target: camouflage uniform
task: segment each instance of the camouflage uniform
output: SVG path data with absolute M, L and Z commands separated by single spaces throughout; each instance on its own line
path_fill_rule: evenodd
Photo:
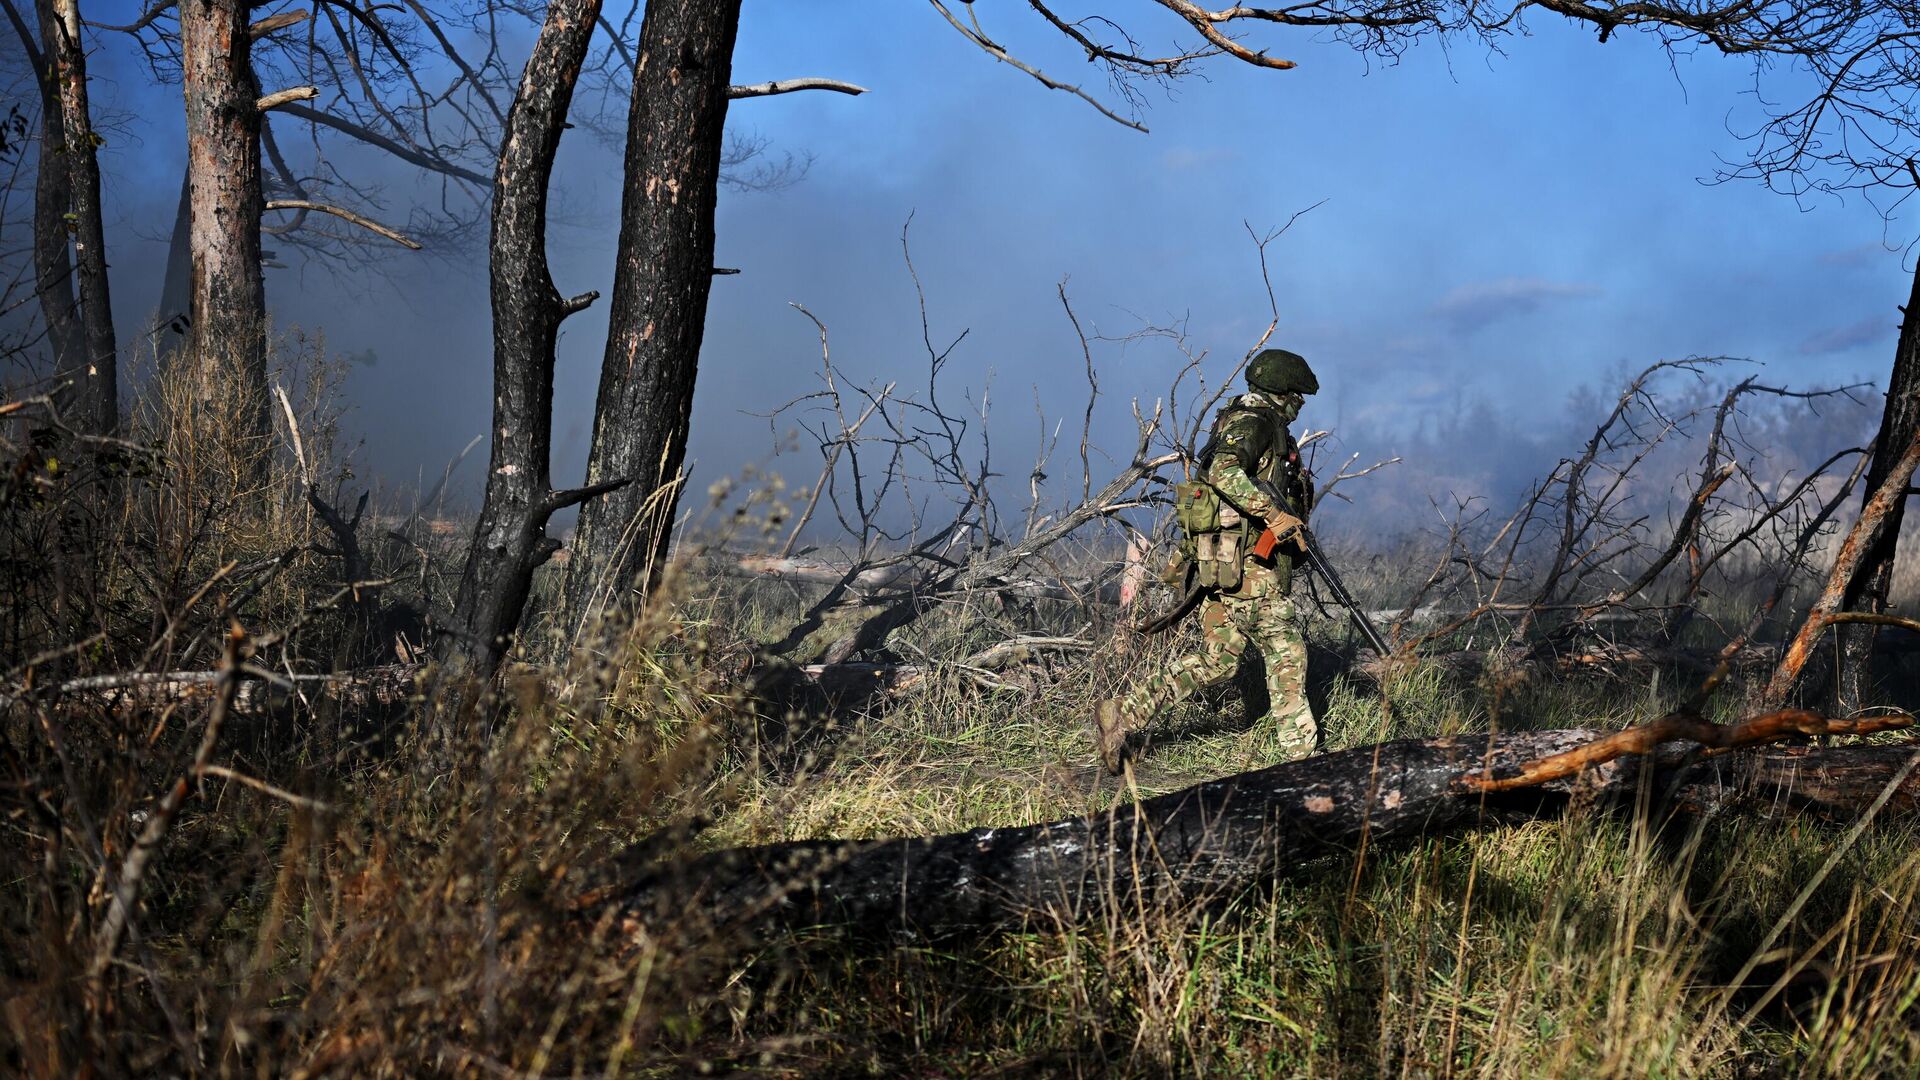
M 1147 676 L 1116 703 L 1104 703 L 1096 721 L 1096 736 L 1109 767 L 1117 770 L 1125 733 L 1140 730 L 1169 707 L 1233 676 L 1249 645 L 1264 659 L 1270 711 L 1255 722 L 1274 720 L 1281 751 L 1288 761 L 1316 753 L 1319 730 L 1305 692 L 1308 655 L 1289 595 L 1294 546 L 1285 542 L 1267 560 L 1239 547 L 1247 536 L 1256 536 L 1277 511 L 1304 518 L 1310 509 L 1311 485 L 1299 468 L 1297 447 L 1286 427 L 1297 415 L 1301 400 L 1297 393 L 1265 393 L 1257 390 L 1228 402 L 1216 420 L 1213 437 L 1202 457 L 1207 480 L 1228 506 L 1222 521 L 1225 548 L 1201 549 L 1203 575 L 1207 554 L 1230 556 L 1238 568 L 1227 568 L 1200 608 L 1202 639 L 1200 649 Z M 1278 493 L 1284 501 L 1277 505 L 1266 492 Z M 1265 492 L 1254 478 L 1266 480 Z
M 1268 717 L 1277 720 L 1277 741 L 1286 761 L 1314 754 L 1318 739 L 1318 726 L 1305 693 L 1307 658 L 1305 640 L 1295 621 L 1294 607 L 1284 588 L 1275 584 L 1282 576 L 1250 559 L 1239 590 L 1207 598 L 1200 609 L 1201 647 L 1148 676 L 1120 699 L 1120 712 L 1128 732 L 1141 730 L 1158 714 L 1202 690 L 1232 677 L 1249 644 L 1258 650 L 1264 662 L 1269 701 Z

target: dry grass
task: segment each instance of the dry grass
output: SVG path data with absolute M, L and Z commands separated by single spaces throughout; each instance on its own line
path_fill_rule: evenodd
M 1663 829 L 1587 814 L 1319 862 L 1264 889 L 1102 925 L 1058 927 L 950 945 L 852 943 L 830 934 L 744 948 L 689 925 L 641 926 L 577 907 L 636 841 L 699 818 L 698 845 L 933 832 L 1072 815 L 1276 760 L 1271 737 L 1227 691 L 1162 721 L 1131 790 L 1101 773 L 1086 734 L 1090 703 L 1188 644 L 1095 631 L 1102 644 L 994 688 L 952 669 L 871 707 L 774 737 L 736 692 L 746 644 L 779 628 L 800 600 L 687 571 L 638 619 L 599 626 L 564 670 L 521 674 L 464 720 L 443 768 L 422 768 L 402 716 L 344 715 L 322 697 L 239 718 L 219 743 L 214 761 L 302 800 L 227 779 L 206 778 L 163 840 L 128 940 L 100 979 L 87 975 L 106 896 L 101 868 L 118 866 L 157 794 L 184 770 L 207 720 L 203 709 L 133 701 L 17 702 L 0 720 L 0 1070 L 31 1075 L 166 1073 L 319 1076 L 773 1075 L 1886 1076 L 1920 1071 L 1920 858 L 1916 823 L 1886 818 L 1856 832 L 1802 821 L 1714 820 Z M 234 619 L 259 632 L 302 623 L 266 660 L 324 669 L 353 628 L 323 603 L 338 587 L 283 445 L 232 453 L 214 408 L 163 384 L 137 435 L 157 449 L 149 467 L 82 461 L 0 508 L 15 578 L 32 602 L 10 616 L 9 658 L 32 656 L 31 641 L 98 639 L 98 647 L 40 661 L 35 678 L 210 663 L 204 644 Z M 1661 710 L 1687 687 L 1679 672 L 1632 682 L 1590 675 L 1515 688 L 1423 666 L 1376 684 L 1338 671 L 1318 687 L 1329 747 L 1500 726 L 1614 725 Z M 932 656 L 963 655 L 1003 630 L 1000 611 L 954 605 L 914 629 L 913 646 Z M 323 384 L 295 396 L 309 468 L 331 476 Z M 380 555 L 416 583 L 444 575 L 446 550 L 402 548 Z M 207 582 L 225 565 L 304 548 L 270 578 Z M 1336 621 L 1311 621 L 1317 660 L 1335 661 L 1345 634 Z M 1079 630 L 1080 611 L 1033 611 L 1034 629 Z M 1377 598 L 1404 587 L 1383 568 L 1355 584 Z M 100 540 L 63 548 L 75 520 Z

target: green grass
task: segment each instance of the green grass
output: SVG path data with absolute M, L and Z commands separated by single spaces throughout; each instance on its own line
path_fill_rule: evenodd
M 1045 1072 L 1302 1076 L 1876 1076 L 1920 1070 L 1915 895 L 1916 823 L 1888 817 L 1847 846 L 1847 830 L 1805 821 L 1728 818 L 1659 831 L 1576 811 L 1572 816 L 1322 861 L 1253 894 L 1154 916 L 1148 923 L 1028 933 L 960 949 L 848 954 L 830 943 L 799 954 L 768 953 L 734 971 L 743 994 L 728 1011 L 729 1029 L 689 1048 L 770 1071 L 962 1074 Z M 1271 730 L 1245 721 L 1231 688 L 1156 724 L 1131 789 L 1098 769 L 1087 730 L 1091 701 L 1180 644 L 1117 642 L 1022 691 L 981 692 L 956 675 L 921 685 L 841 727 L 801 775 L 757 774 L 711 832 L 709 843 L 918 834 L 1074 815 L 1276 761 Z M 1340 675 L 1327 688 L 1322 718 L 1328 750 L 1394 737 L 1521 727 L 1617 727 L 1661 712 L 1692 687 L 1680 672 L 1633 684 L 1590 676 L 1491 692 L 1495 679 L 1463 680 L 1429 666 L 1394 675 L 1385 686 Z M 1840 858 L 1799 912 L 1790 904 L 1836 850 Z M 1737 986 L 1730 985 L 1778 922 L 1784 929 Z M 1318 620 L 1312 634 L 1330 640 L 1341 628 Z
M 673 580 L 674 602 L 609 635 L 565 670 L 521 672 L 494 708 L 460 729 L 450 768 L 423 768 L 409 744 L 329 758 L 313 734 L 337 730 L 329 707 L 236 725 L 219 761 L 327 803 L 321 813 L 237 783 L 209 781 L 184 810 L 157 856 L 135 936 L 96 992 L 83 973 L 101 905 L 100 848 L 120 859 L 138 816 L 191 756 L 203 716 L 145 708 L 7 713 L 0 826 L 0 1070 L 358 1075 L 1014 1075 L 1871 1077 L 1920 1074 L 1920 824 L 1889 813 L 1866 829 L 1748 816 L 1652 827 L 1590 812 L 1323 858 L 1250 892 L 1094 925 L 1061 927 L 1040 911 L 1028 931 L 957 943 L 850 943 L 831 932 L 751 946 L 701 940 L 698 927 L 607 919 L 578 903 L 636 839 L 699 816 L 702 847 L 808 838 L 918 835 L 1080 815 L 1279 760 L 1270 726 L 1248 720 L 1229 686 L 1155 723 L 1129 782 L 1105 775 L 1088 737 L 1092 704 L 1192 644 L 1192 628 L 1145 641 L 1062 604 L 1012 614 L 987 606 L 947 605 L 900 636 L 903 659 L 961 657 L 1016 630 L 1088 635 L 1096 649 L 1049 657 L 990 686 L 952 667 L 841 716 L 767 725 L 747 710 L 738 685 L 751 641 L 777 638 L 808 597 L 693 571 Z M 1344 626 L 1318 615 L 1309 621 L 1326 749 L 1364 746 L 1377 739 L 1523 728 L 1616 727 L 1663 712 L 1692 687 L 1686 674 L 1466 676 L 1430 662 L 1375 680 L 1337 667 Z M 301 610 L 326 580 L 317 564 L 274 599 L 274 611 Z M 306 539 L 297 501 L 283 492 L 275 543 Z M 1738 624 L 1747 598 L 1729 590 L 1706 616 Z M 1735 682 L 1716 701 L 1723 715 L 1740 711 L 1753 687 Z M 1358 580 L 1374 598 L 1404 595 L 1405 581 Z M 1689 633 L 1715 645 L 1706 617 Z

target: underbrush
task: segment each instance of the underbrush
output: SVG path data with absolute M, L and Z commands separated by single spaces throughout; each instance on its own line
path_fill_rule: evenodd
M 757 1063 L 770 1071 L 960 1074 L 1105 1073 L 1312 1076 L 1881 1076 L 1920 1069 L 1920 968 L 1915 959 L 1920 822 L 1890 815 L 1859 831 L 1793 819 L 1630 821 L 1577 808 L 1567 817 L 1309 863 L 1258 895 L 1220 897 L 1135 924 L 1041 929 L 964 947 L 901 944 L 876 957 L 830 939 L 801 954 L 767 953 L 741 968 L 728 1048 L 759 1047 Z M 1230 688 L 1157 725 L 1139 767 L 1126 782 L 1106 777 L 1093 760 L 1087 720 L 1091 701 L 1185 644 L 1124 639 L 1028 692 L 983 693 L 961 672 L 917 687 L 838 735 L 835 750 L 800 777 L 758 776 L 715 830 L 715 842 L 899 835 L 1017 824 L 1082 813 L 1276 761 L 1271 732 L 1245 722 Z M 1375 681 L 1348 672 L 1315 681 L 1328 750 L 1367 745 L 1377 738 L 1572 726 L 1615 728 L 1663 712 L 1693 688 L 1683 671 L 1631 685 L 1602 674 L 1513 687 L 1496 672 L 1466 681 L 1428 665 Z M 1313 619 L 1316 662 L 1336 663 L 1344 626 Z M 1734 686 L 1727 707 L 1736 709 L 1747 688 Z
M 1088 733 L 1093 702 L 1192 645 L 1191 628 L 1149 639 L 1116 628 L 1119 614 L 1070 604 L 944 606 L 897 646 L 918 677 L 824 715 L 749 702 L 742 679 L 752 643 L 779 635 L 808 600 L 685 564 L 639 617 L 597 626 L 563 665 L 525 662 L 429 746 L 411 718 L 438 715 L 432 693 L 381 712 L 322 693 L 265 695 L 228 718 L 204 771 L 192 764 L 224 693 L 42 692 L 62 679 L 209 664 L 233 623 L 254 635 L 256 665 L 323 672 L 365 652 L 358 594 L 442 596 L 452 554 L 395 511 L 367 556 L 384 585 L 352 588 L 315 503 L 350 501 L 347 477 L 331 458 L 320 385 L 280 405 L 304 437 L 297 461 L 279 444 L 244 462 L 216 454 L 204 402 L 170 397 L 109 455 L 52 446 L 19 459 L 5 509 L 9 570 L 23 600 L 10 611 L 0 804 L 0 1069 L 31 1075 L 167 1073 L 320 1076 L 778 1075 L 1875 1076 L 1920 1072 L 1919 823 L 1887 811 L 1858 828 L 1785 818 L 1641 819 L 1592 810 L 1309 861 L 1263 888 L 1095 925 L 1065 926 L 1041 910 L 1024 931 L 968 941 L 874 941 L 825 932 L 754 944 L 715 936 L 693 919 L 645 922 L 608 903 L 636 865 L 694 849 L 802 838 L 907 836 L 1072 816 L 1278 761 L 1272 730 L 1247 720 L 1232 686 L 1160 720 L 1127 780 L 1099 769 Z M 1612 728 L 1662 712 L 1692 689 L 1698 672 L 1648 668 L 1519 677 L 1485 638 L 1451 643 L 1489 658 L 1470 672 L 1438 661 L 1367 674 L 1339 617 L 1311 614 L 1312 689 L 1330 751 L 1397 737 L 1576 726 Z M 948 663 L 1014 631 L 1080 636 L 1094 647 L 1047 654 L 1015 674 Z M 1407 559 L 1354 559 L 1354 588 L 1373 604 L 1408 596 Z M 1747 596 L 1714 595 L 1694 634 L 1740 619 Z M 188 783 L 177 819 L 149 844 L 150 822 L 173 784 Z M 133 914 L 123 938 L 109 940 L 107 912 L 133 876 Z M 1753 687 L 1737 676 L 1718 706 L 1737 713 Z M 148 846 L 144 877 L 124 868 Z

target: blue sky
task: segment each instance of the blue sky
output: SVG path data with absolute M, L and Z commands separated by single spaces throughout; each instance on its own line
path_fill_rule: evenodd
M 1796 202 L 1749 183 L 1705 184 L 1754 116 L 1748 63 L 1711 54 L 1670 60 L 1648 40 L 1626 33 L 1605 44 L 1542 13 L 1498 55 L 1475 43 L 1421 44 L 1397 65 L 1371 64 L 1339 45 L 1278 33 L 1258 40 L 1300 67 L 1276 73 L 1219 61 L 1167 92 L 1148 87 L 1141 135 L 977 52 L 925 5 L 907 0 L 747 0 L 735 81 L 822 74 L 868 85 L 865 97 L 807 94 L 735 103 L 732 126 L 815 158 L 802 182 L 777 192 L 723 195 L 718 261 L 743 273 L 716 281 L 691 448 L 705 481 L 769 450 L 767 423 L 749 416 L 811 389 L 818 343 L 788 302 L 803 302 L 832 328 L 836 359 L 865 379 L 920 377 L 919 318 L 898 242 L 907 217 L 937 336 L 972 329 L 953 364 L 954 387 L 993 385 L 1013 459 L 1029 455 L 1036 395 L 1053 415 L 1078 411 L 1082 361 L 1054 291 L 1063 276 L 1082 318 L 1106 335 L 1185 317 L 1194 344 L 1230 364 L 1266 324 L 1266 303 L 1246 225 L 1265 232 L 1316 203 L 1269 252 L 1283 323 L 1275 339 L 1313 360 L 1326 390 L 1304 416 L 1315 427 L 1336 423 L 1356 451 L 1384 457 L 1439 414 L 1484 401 L 1516 428 L 1564 423 L 1570 391 L 1662 357 L 1719 353 L 1761 360 L 1774 379 L 1802 383 L 1884 378 L 1909 282 L 1902 254 L 1912 223 L 1886 224 L 1864 200 Z M 487 424 L 489 362 L 485 272 L 479 251 L 434 258 L 394 255 L 384 283 L 348 289 L 324 273 L 275 270 L 267 284 L 280 323 L 324 330 L 337 351 L 374 356 L 348 383 L 372 464 L 397 478 L 430 471 Z M 155 303 L 179 164 L 177 91 L 152 92 L 136 68 L 104 54 L 96 66 L 132 137 L 110 146 L 105 162 L 122 326 L 135 326 Z M 608 287 L 620 180 L 616 151 L 577 130 L 564 147 L 553 255 L 562 292 Z M 605 306 L 570 323 L 561 349 L 556 474 L 576 476 L 584 459 Z M 1177 359 L 1164 345 L 1103 349 L 1105 399 L 1096 436 L 1117 448 L 1128 437 L 1126 399 L 1160 393 Z M 987 28 L 1017 53 L 1064 78 L 1099 78 L 1020 4 L 980 0 Z M 1158 5 L 1134 3 L 1117 12 L 1149 46 L 1172 40 L 1175 27 Z

